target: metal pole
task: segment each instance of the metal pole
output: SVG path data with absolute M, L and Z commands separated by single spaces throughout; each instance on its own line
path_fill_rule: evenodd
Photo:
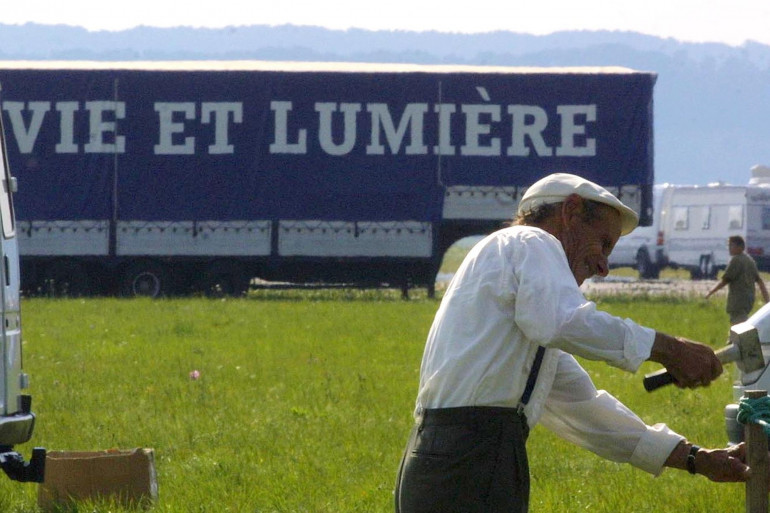
M 768 479 L 770 468 L 770 460 L 768 456 L 768 438 L 762 426 L 754 422 L 750 422 L 745 425 L 746 456 L 747 464 L 751 467 L 752 474 L 746 484 L 746 513 L 768 513 Z M 768 392 L 764 390 L 745 391 L 745 397 L 752 399 L 765 397 Z
M 111 193 L 112 205 L 112 210 L 110 218 L 108 222 L 108 253 L 110 257 L 114 257 L 117 253 L 117 225 L 119 208 L 118 197 L 118 166 L 119 162 L 118 158 L 117 137 L 117 127 L 116 132 L 115 150 L 113 154 L 113 168 Z M 113 93 L 116 111 L 117 113 L 117 105 L 119 98 L 119 79 L 115 78 L 113 84 Z M 116 128 L 117 126 L 117 118 L 116 120 Z

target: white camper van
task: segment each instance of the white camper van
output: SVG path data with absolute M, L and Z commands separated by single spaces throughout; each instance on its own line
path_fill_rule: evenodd
M 21 336 L 19 256 L 12 199 L 16 183 L 9 170 L 1 116 L 0 119 L 0 302 L 3 320 L 0 324 L 0 467 L 12 479 L 19 481 L 43 482 L 46 449 L 35 448 L 30 462 L 25 462 L 22 456 L 12 449 L 14 445 L 27 442 L 31 438 L 35 422 L 35 416 L 31 411 L 31 396 L 23 392 L 28 386 L 27 376 L 22 369 L 22 340 Z
M 753 166 L 751 178 L 748 185 L 729 185 L 720 183 L 703 186 L 685 185 L 656 185 L 654 189 L 654 201 L 653 224 L 649 227 L 639 227 L 630 234 L 620 239 L 610 259 L 611 267 L 630 266 L 637 267 L 642 278 L 656 278 L 662 267 L 680 268 L 689 270 L 693 279 L 707 278 L 714 279 L 719 271 L 725 268 L 730 258 L 727 245 L 728 236 L 739 235 L 745 238 L 746 252 L 754 258 L 760 270 L 770 271 L 770 168 L 763 166 Z

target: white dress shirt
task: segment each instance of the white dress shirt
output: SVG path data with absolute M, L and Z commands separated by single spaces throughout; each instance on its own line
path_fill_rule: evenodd
M 597 391 L 589 376 L 572 355 L 594 360 L 602 360 L 613 366 L 633 372 L 649 357 L 655 334 L 654 330 L 596 309 L 596 305 L 585 298 L 575 280 L 560 242 L 542 229 L 526 226 L 514 226 L 491 234 L 471 249 L 447 289 L 430 330 L 422 362 L 416 415 L 423 409 L 468 406 L 498 406 L 516 408 L 519 404 L 538 346 L 546 348 L 534 391 L 524 410 L 531 428 L 539 422 L 562 437 L 613 461 L 626 462 L 658 476 L 670 452 L 683 438 L 662 424 L 647 426 L 640 418 L 607 392 Z

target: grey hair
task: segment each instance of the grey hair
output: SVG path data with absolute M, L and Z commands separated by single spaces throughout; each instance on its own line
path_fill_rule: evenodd
M 511 225 L 539 225 L 556 213 L 563 203 L 553 203 L 551 204 L 541 204 L 527 211 L 518 213 L 514 218 Z M 595 201 L 583 198 L 583 220 L 586 222 L 594 221 L 600 217 L 600 209 L 612 209 L 612 207 Z

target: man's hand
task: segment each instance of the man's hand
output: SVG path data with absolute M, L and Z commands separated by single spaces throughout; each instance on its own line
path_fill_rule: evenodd
M 722 373 L 722 365 L 715 354 L 713 349 L 706 345 L 680 337 L 675 337 L 657 332 L 649 359 L 662 364 L 675 379 L 675 385 L 681 388 L 694 388 L 700 386 L 707 386 Z
M 742 443 L 738 445 L 724 449 L 701 449 L 697 454 L 695 458 L 695 466 L 697 473 L 702 474 L 712 481 L 719 482 L 743 482 L 749 479 L 751 472 L 750 468 L 745 464 L 745 444 Z

